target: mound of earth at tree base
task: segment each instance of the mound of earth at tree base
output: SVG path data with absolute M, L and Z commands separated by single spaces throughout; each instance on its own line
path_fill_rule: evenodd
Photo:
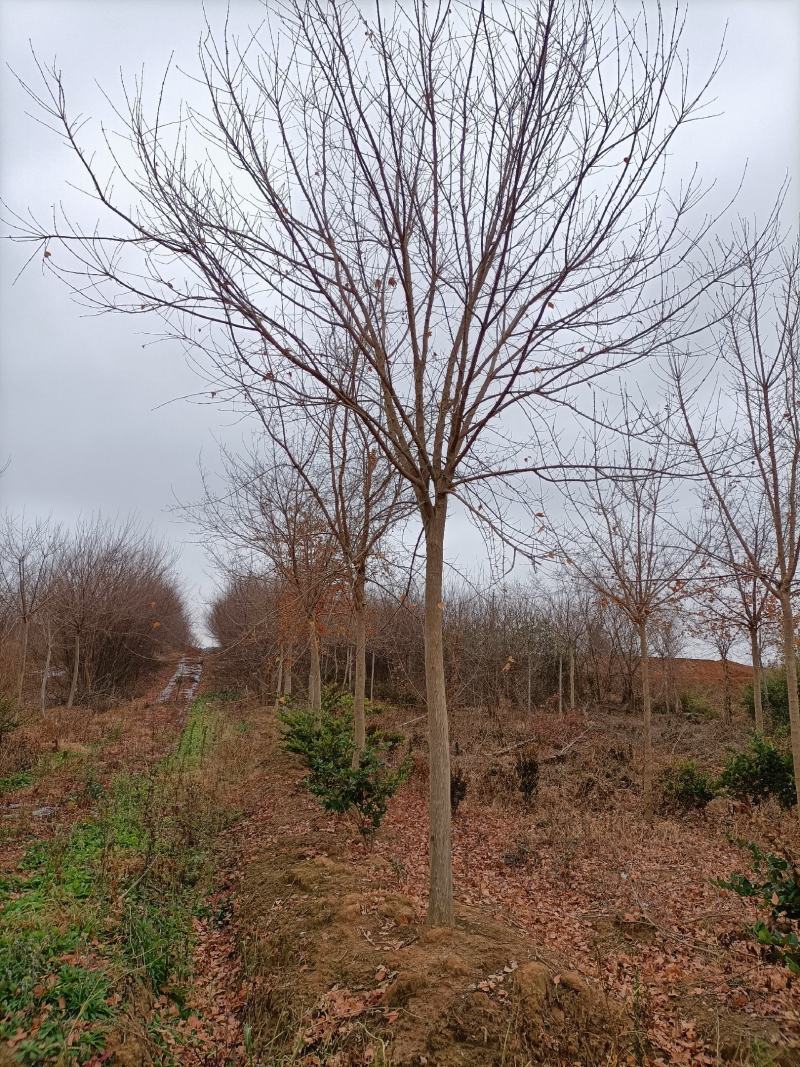
M 246 1014 L 257 1048 L 292 1049 L 297 1064 L 347 1067 L 388 1062 L 397 1067 L 512 1064 L 624 1064 L 632 1025 L 622 1009 L 599 987 L 540 952 L 518 930 L 480 918 L 477 909 L 461 908 L 454 929 L 425 927 L 410 897 L 376 890 L 356 891 L 353 867 L 334 854 L 311 854 L 300 839 L 283 841 L 262 863 L 250 867 L 239 890 L 242 959 L 252 979 Z M 386 861 L 371 857 L 375 885 L 386 879 Z

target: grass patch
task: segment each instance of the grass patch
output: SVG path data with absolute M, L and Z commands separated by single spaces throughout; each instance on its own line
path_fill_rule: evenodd
M 0 881 L 0 1040 L 8 1041 L 19 1064 L 50 1062 L 84 1063 L 106 1047 L 110 1035 L 134 1003 L 142 1001 L 136 990 L 168 995 L 182 1008 L 182 985 L 190 971 L 192 918 L 204 896 L 211 869 L 211 844 L 226 818 L 206 793 L 200 771 L 218 733 L 217 714 L 209 701 L 201 698 L 192 705 L 175 751 L 142 776 L 118 776 L 98 799 L 91 817 L 51 841 L 38 843 L 29 849 L 18 872 Z
M 32 769 L 26 769 L 5 776 L 0 779 L 0 793 L 10 792 L 30 786 L 33 782 L 34 776 Z

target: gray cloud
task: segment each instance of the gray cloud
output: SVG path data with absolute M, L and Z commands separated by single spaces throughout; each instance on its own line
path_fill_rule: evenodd
M 201 385 L 174 343 L 151 343 L 146 331 L 158 327 L 144 318 L 86 317 L 54 279 L 43 275 L 37 262 L 12 286 L 25 251 L 4 241 L 0 251 L 0 462 L 9 455 L 12 464 L 0 482 L 0 499 L 5 506 L 73 521 L 79 514 L 101 509 L 107 514 L 136 512 L 158 532 L 181 546 L 181 569 L 196 609 L 213 586 L 201 547 L 187 542 L 187 531 L 168 510 L 176 495 L 189 500 L 199 495 L 198 453 L 214 467 L 217 437 L 236 441 L 242 429 L 214 405 L 169 400 L 196 392 Z M 691 0 L 685 42 L 697 77 L 712 63 L 727 22 L 727 60 L 714 88 L 716 118 L 690 128 L 674 153 L 672 177 L 676 182 L 698 163 L 705 180 L 718 182 L 712 202 L 719 205 L 734 190 L 747 160 L 748 173 L 738 210 L 764 216 L 785 176 L 796 180 L 800 165 L 800 6 L 793 0 Z M 173 53 L 177 67 L 191 68 L 202 23 L 202 6 L 194 0 L 119 0 L 105 4 L 90 0 L 0 0 L 2 59 L 28 78 L 32 75 L 29 38 L 45 61 L 56 54 L 75 109 L 93 116 L 109 114 L 94 81 L 118 93 L 120 68 L 131 77 L 143 67 L 154 83 Z M 30 103 L 5 67 L 0 74 L 0 186 L 9 205 L 41 214 L 62 197 L 73 206 L 82 202 L 63 183 L 78 178 L 74 163 L 57 138 L 25 115 Z M 468 557 L 474 553 L 474 538 L 462 517 L 450 528 L 451 553 Z M 254 25 L 264 16 L 258 0 L 236 0 L 233 18 Z M 794 222 L 800 201 L 795 183 L 787 206 Z M 224 4 L 205 3 L 213 22 L 223 14 Z

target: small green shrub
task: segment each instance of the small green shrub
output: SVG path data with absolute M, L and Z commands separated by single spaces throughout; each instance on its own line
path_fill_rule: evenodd
M 689 759 L 680 762 L 665 771 L 661 779 L 662 802 L 665 808 L 687 810 L 703 808 L 715 795 L 714 783 L 708 773 L 698 766 L 694 760 Z
M 372 740 L 376 747 L 382 748 L 389 752 L 393 751 L 406 741 L 406 735 L 400 731 L 394 730 L 383 730 L 374 723 L 369 723 L 366 732 L 368 738 Z
M 740 873 L 734 873 L 728 880 L 715 882 L 719 887 L 730 890 L 743 897 L 757 900 L 767 910 L 767 919 L 752 927 L 755 938 L 776 957 L 782 960 L 794 974 L 800 975 L 800 866 L 789 854 L 779 855 L 766 853 L 753 843 L 740 843 L 751 852 L 751 865 L 756 881 Z
M 521 755 L 516 758 L 515 767 L 518 787 L 526 804 L 531 804 L 538 790 L 539 776 L 539 765 L 536 757 L 529 755 Z
M 347 714 L 315 713 L 305 709 L 283 713 L 281 717 L 285 727 L 284 748 L 302 758 L 308 768 L 307 787 L 327 812 L 352 815 L 360 832 L 365 839 L 371 838 L 379 828 L 387 810 L 389 800 L 408 776 L 410 764 L 407 758 L 396 768 L 392 768 L 381 758 L 387 745 L 380 737 L 370 736 L 358 760 L 354 760 L 355 748 L 351 716 Z
M 744 752 L 732 752 L 728 757 L 725 768 L 718 781 L 717 787 L 737 799 L 744 799 L 757 803 L 773 795 L 785 807 L 792 807 L 796 802 L 796 792 L 791 753 L 782 751 L 768 739 L 757 735 L 751 741 Z
M 353 706 L 353 695 L 347 690 L 335 684 L 330 684 L 323 687 L 321 698 L 321 708 L 324 713 L 335 713 L 352 714 Z

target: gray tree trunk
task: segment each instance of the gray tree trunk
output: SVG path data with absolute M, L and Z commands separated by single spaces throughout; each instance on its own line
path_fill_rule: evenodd
M 798 691 L 797 652 L 795 641 L 795 623 L 791 597 L 788 592 L 784 592 L 781 597 L 783 650 L 784 654 L 792 752 L 795 781 L 800 783 L 800 699 Z M 800 819 L 800 801 L 795 808 Z
M 532 663 L 530 650 L 528 651 L 527 658 L 527 712 L 530 716 L 532 709 Z
M 761 669 L 759 639 L 758 630 L 752 627 L 750 632 L 752 667 L 753 665 L 753 690 L 754 712 L 754 723 L 756 732 L 765 735 L 765 725 L 761 685 Z
M 67 705 L 68 709 L 73 706 L 77 688 L 80 659 L 80 633 L 75 633 L 74 650 L 74 659 L 72 676 Z
M 645 622 L 640 622 L 638 627 L 639 631 L 643 713 L 643 793 L 645 813 L 649 818 L 652 814 L 653 806 L 653 756 L 652 733 L 652 707 L 649 665 L 649 655 L 647 627 Z
M 286 654 L 283 671 L 283 695 L 289 698 L 292 694 L 292 680 L 293 666 L 292 649 L 290 647 Z
M 29 639 L 30 619 L 27 615 L 23 622 L 23 630 L 21 660 L 17 686 L 17 700 L 20 705 L 22 703 L 24 691 L 24 682 L 26 669 L 28 645 Z
M 319 640 L 315 620 L 311 617 L 308 621 L 308 630 L 310 653 L 308 693 L 309 707 L 314 711 L 321 711 L 321 682 L 319 648 Z
M 46 658 L 42 678 L 40 694 L 40 703 L 41 711 L 44 712 L 46 707 L 47 693 L 47 689 L 52 651 L 52 629 L 48 623 L 47 632 L 47 645 Z
M 277 706 L 279 702 L 281 694 L 283 681 L 283 672 L 284 654 L 282 646 L 280 647 L 277 668 L 277 673 L 275 689 L 275 705 Z
M 439 497 L 435 502 L 433 511 L 425 525 L 426 553 L 424 633 L 429 756 L 430 771 L 429 778 L 429 851 L 430 881 L 428 921 L 433 926 L 451 926 L 453 922 L 453 898 L 451 832 L 449 729 L 446 699 L 443 640 L 443 601 L 444 536 L 446 521 L 447 497 Z
M 355 759 L 364 750 L 366 740 L 365 705 L 366 671 L 366 627 L 365 576 L 363 572 L 358 572 L 354 586 L 355 671 L 354 692 L 354 737 L 356 748 Z

